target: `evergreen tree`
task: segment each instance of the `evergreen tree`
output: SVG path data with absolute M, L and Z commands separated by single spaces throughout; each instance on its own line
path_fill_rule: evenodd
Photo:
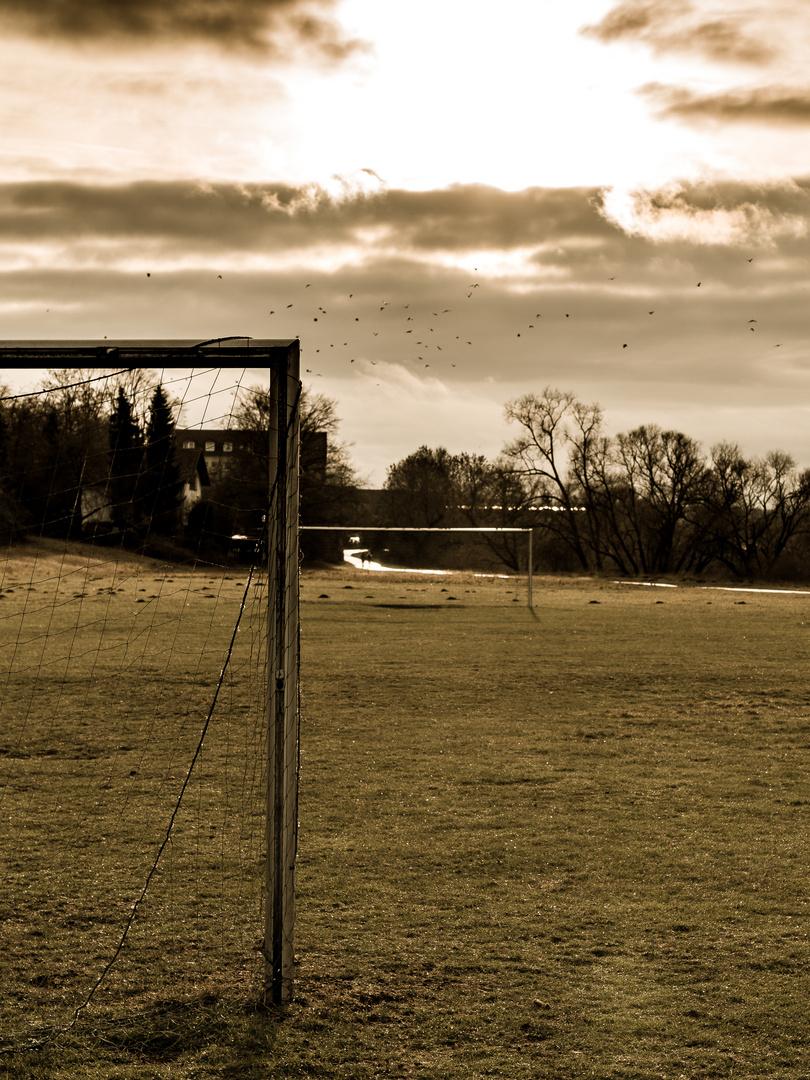
M 134 417 L 131 404 L 123 388 L 119 388 L 117 396 L 109 421 L 110 469 L 109 492 L 114 521 L 124 525 L 131 524 L 134 517 L 140 476 L 144 462 L 144 449 L 142 432 Z
M 13 486 L 10 482 L 8 466 L 10 457 L 10 438 L 9 425 L 4 410 L 0 406 L 0 542 L 9 543 L 23 535 L 24 529 L 23 525 L 24 517 L 13 493 Z M 0 386 L 0 391 L 6 390 Z
M 148 523 L 151 531 L 170 536 L 176 529 L 182 484 L 174 457 L 174 435 L 176 425 L 171 404 L 162 386 L 158 385 L 152 397 L 146 431 L 144 464 L 138 498 L 140 513 Z

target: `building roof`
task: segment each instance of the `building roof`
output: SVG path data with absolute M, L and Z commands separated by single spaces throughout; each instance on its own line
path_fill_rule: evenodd
M 210 480 L 203 452 L 199 449 L 183 448 L 175 448 L 175 459 L 180 480 L 189 485 L 193 483 L 195 476 L 199 476 L 202 485 L 210 485 Z

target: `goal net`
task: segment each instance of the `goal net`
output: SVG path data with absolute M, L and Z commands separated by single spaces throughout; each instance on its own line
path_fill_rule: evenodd
M 117 347 L 110 369 L 87 366 L 99 355 L 86 347 L 38 348 L 42 367 L 23 389 L 15 361 L 32 359 L 20 346 L 8 356 L 0 404 L 0 790 L 4 993 L 0 1001 L 0 1048 L 43 1045 L 83 1022 L 123 1032 L 121 1018 L 195 999 L 284 1002 L 291 995 L 293 880 L 279 881 L 281 865 L 294 865 L 294 808 L 297 795 L 297 342 L 198 347 L 195 368 L 179 368 L 187 343 Z

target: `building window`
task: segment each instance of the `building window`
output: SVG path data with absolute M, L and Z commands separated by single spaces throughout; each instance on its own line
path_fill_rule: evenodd
M 230 442 L 224 442 L 222 448 L 224 453 L 229 453 L 233 451 L 233 444 Z
M 214 441 L 206 441 L 205 446 L 205 452 L 210 453 L 215 452 L 216 448 Z
M 196 449 L 196 443 L 192 440 L 185 440 L 182 445 L 183 449 Z

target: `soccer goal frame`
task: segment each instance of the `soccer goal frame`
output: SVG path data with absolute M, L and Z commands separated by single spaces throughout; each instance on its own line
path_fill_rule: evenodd
M 390 526 L 311 526 L 301 525 L 301 531 L 337 531 L 347 533 L 377 532 L 424 533 L 526 533 L 528 542 L 527 559 L 527 606 L 533 610 L 533 527 L 422 527 Z
M 205 340 L 24 340 L 0 342 L 0 356 L 6 369 L 96 368 L 113 373 L 141 368 L 185 367 L 266 368 L 270 379 L 268 495 L 266 525 L 267 610 L 266 697 L 266 801 L 262 952 L 264 959 L 264 1002 L 283 1008 L 292 1001 L 294 988 L 295 870 L 297 841 L 299 736 L 299 554 L 300 350 L 299 339 L 258 339 L 238 335 Z

